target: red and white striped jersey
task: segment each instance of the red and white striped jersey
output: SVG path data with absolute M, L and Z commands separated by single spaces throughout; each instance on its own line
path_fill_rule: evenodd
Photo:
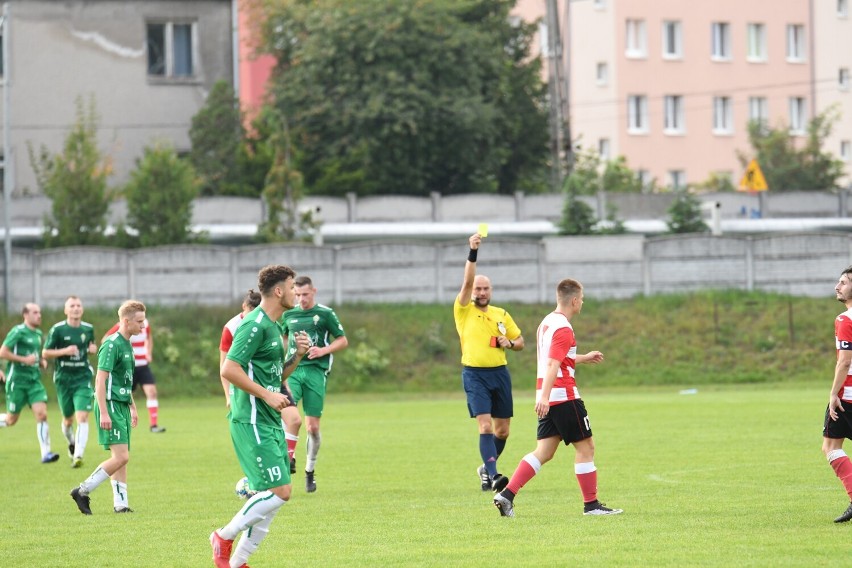
M 842 350 L 852 350 L 852 309 L 840 314 L 835 320 L 835 332 L 836 348 L 838 352 Z M 852 365 L 847 372 L 846 380 L 837 394 L 843 402 L 852 402 Z
M 232 345 L 234 334 L 244 318 L 244 314 L 241 312 L 228 321 L 223 328 L 220 343 L 220 351 L 227 353 Z
M 136 367 L 148 365 L 147 352 L 146 343 L 149 337 L 152 337 L 150 325 L 146 317 L 144 321 L 142 329 L 139 334 L 130 336 L 130 342 L 132 346 L 133 350 Z M 118 331 L 120 323 L 116 323 L 105 335 L 111 335 Z
M 540 400 L 542 386 L 549 359 L 561 361 L 549 399 L 551 407 L 567 401 L 581 398 L 575 382 L 575 368 L 577 348 L 574 332 L 570 323 L 564 314 L 557 312 L 552 312 L 543 319 L 537 330 L 537 362 L 536 401 Z

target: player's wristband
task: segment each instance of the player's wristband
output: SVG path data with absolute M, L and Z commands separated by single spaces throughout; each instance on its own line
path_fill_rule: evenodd
M 477 257 L 478 249 L 470 249 L 468 257 L 467 261 L 471 262 L 477 262 Z

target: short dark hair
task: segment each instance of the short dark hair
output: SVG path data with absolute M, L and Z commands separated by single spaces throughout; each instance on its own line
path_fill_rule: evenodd
M 852 279 L 852 266 L 849 266 L 841 272 L 840 276 L 847 275 Z
M 258 287 L 262 296 L 269 296 L 272 292 L 275 286 L 285 281 L 289 278 L 294 278 L 296 274 L 294 270 L 287 266 L 283 265 L 268 265 L 260 270 L 258 276 Z
M 257 308 L 260 303 L 262 299 L 261 294 L 253 289 L 249 289 L 247 293 L 244 298 L 243 303 L 244 304 L 252 309 Z
M 568 302 L 570 298 L 577 295 L 583 288 L 581 283 L 573 279 L 567 278 L 560 281 L 557 286 L 557 297 L 559 302 L 563 304 Z
M 299 275 L 295 280 L 295 286 L 299 287 L 304 286 L 313 286 L 312 281 L 310 277 L 305 275 Z

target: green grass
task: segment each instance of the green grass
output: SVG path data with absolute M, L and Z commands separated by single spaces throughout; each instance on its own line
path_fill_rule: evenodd
M 478 459 L 476 428 L 460 395 L 334 395 L 329 401 L 323 423 L 323 445 L 317 469 L 318 493 L 306 495 L 301 474 L 296 475 L 292 501 L 282 509 L 251 566 L 315 565 L 320 566 L 561 566 L 577 561 L 588 566 L 812 566 L 837 564 L 851 527 L 831 522 L 848 504 L 844 491 L 819 451 L 826 388 L 790 383 L 781 385 L 699 387 L 697 395 L 678 395 L 678 387 L 583 389 L 595 436 L 601 500 L 626 512 L 615 518 L 582 517 L 580 493 L 573 472 L 573 450 L 565 447 L 516 498 L 516 519 L 500 518 L 475 476 Z M 0 558 L 5 566 L 211 566 L 208 533 L 227 522 L 241 504 L 231 489 L 241 475 L 233 453 L 220 399 L 161 399 L 161 422 L 169 432 L 154 436 L 141 427 L 133 433 L 128 491 L 134 515 L 112 515 L 110 488 L 102 485 L 93 495 L 93 517 L 80 516 L 68 493 L 107 453 L 90 444 L 83 470 L 70 470 L 67 457 L 52 465 L 40 465 L 32 414 L 24 414 L 15 428 L 0 430 L 0 473 L 6 486 L 0 501 Z M 502 472 L 510 475 L 519 459 L 534 448 L 535 424 L 531 397 L 516 399 L 512 435 L 500 463 Z M 49 407 L 54 449 L 62 449 L 57 409 Z M 304 441 L 299 448 L 300 464 L 304 463 Z
M 801 298 L 761 292 L 708 291 L 685 295 L 668 295 L 608 301 L 586 300 L 584 310 L 573 321 L 581 351 L 603 350 L 607 363 L 583 369 L 583 376 L 592 384 L 609 386 L 679 384 L 686 382 L 698 385 L 780 382 L 823 382 L 834 373 L 833 319 L 843 308 L 831 298 Z M 460 353 L 450 305 L 348 304 L 336 308 L 351 343 L 348 349 L 336 355 L 328 386 L 331 393 L 358 392 L 391 393 L 456 392 L 460 384 Z M 162 397 L 216 395 L 222 390 L 215 378 L 219 361 L 218 344 L 223 324 L 239 309 L 235 306 L 165 308 L 151 305 L 147 311 L 155 330 L 155 359 L 152 367 Z M 510 310 L 528 342 L 525 350 L 507 355 L 515 382 L 535 375 L 534 337 L 537 325 L 554 306 L 500 302 L 498 289 L 495 293 L 495 303 Z M 101 334 L 116 321 L 114 310 L 88 308 L 84 317 Z M 21 320 L 17 313 L 0 317 L 0 337 Z M 64 318 L 60 310 L 45 311 L 43 329 Z

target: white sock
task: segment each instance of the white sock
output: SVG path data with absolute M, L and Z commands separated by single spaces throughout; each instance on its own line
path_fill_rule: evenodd
M 262 520 L 270 513 L 277 510 L 287 502 L 268 491 L 263 491 L 251 498 L 232 519 L 226 526 L 217 531 L 220 537 L 227 540 L 234 540 L 239 533 L 256 524 Z
M 51 445 L 49 433 L 49 426 L 47 421 L 37 423 L 37 435 L 41 449 L 41 453 L 43 458 L 47 456 L 47 454 L 51 453 Z
M 315 465 L 317 460 L 317 456 L 321 443 L 321 436 L 320 432 L 313 433 L 309 432 L 308 434 L 307 449 L 307 458 L 305 470 L 310 472 L 314 471 Z
M 280 509 L 277 509 L 267 514 L 265 518 L 258 522 L 243 533 L 230 559 L 230 564 L 231 568 L 238 568 L 246 564 L 249 558 L 257 549 L 268 533 L 269 527 L 274 517 Z
M 73 427 L 72 425 L 68 425 L 63 422 L 62 425 L 62 432 L 69 444 L 73 444 L 75 443 Z
M 75 441 L 75 458 L 82 458 L 87 445 L 89 429 L 89 425 L 88 422 L 78 423 L 77 427 Z
M 85 495 L 90 493 L 106 480 L 109 479 L 109 475 L 99 465 L 89 477 L 80 484 L 81 493 Z
M 0 427 L 7 427 L 6 418 L 7 420 L 7 414 L 3 413 L 4 414 L 0 414 Z
M 110 481 L 113 489 L 114 504 L 114 508 L 124 507 L 128 507 L 127 484 L 113 480 Z

